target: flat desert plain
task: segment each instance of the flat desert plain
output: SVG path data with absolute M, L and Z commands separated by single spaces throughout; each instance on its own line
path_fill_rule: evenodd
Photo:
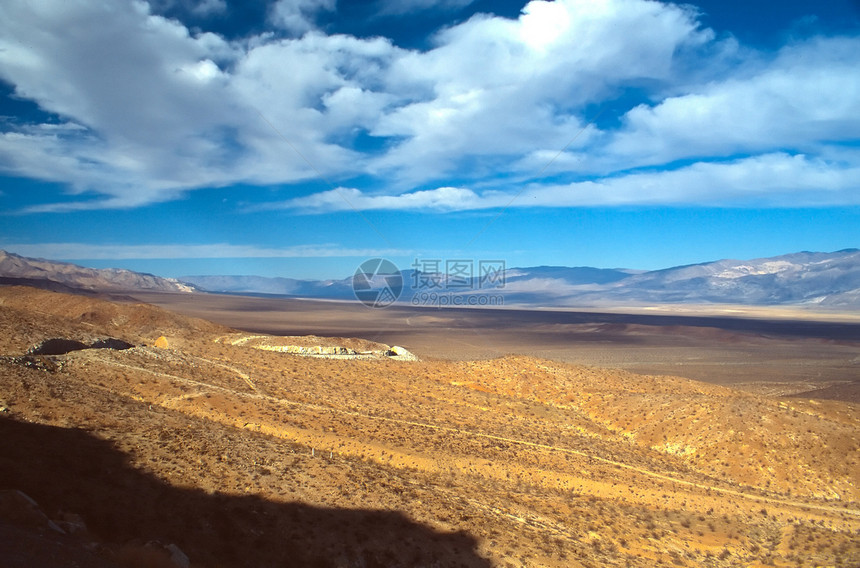
M 345 567 L 750 567 L 859 566 L 860 555 L 860 411 L 848 398 L 857 379 L 857 324 L 778 318 L 685 318 L 648 314 L 404 309 L 373 310 L 349 304 L 206 295 L 144 296 L 116 301 L 16 287 L 0 288 L 0 564 L 7 567 Z M 420 357 L 391 356 L 397 343 Z
M 832 398 L 860 402 L 860 315 L 776 307 L 664 306 L 634 309 L 610 308 L 601 312 L 581 310 L 548 310 L 391 307 L 373 310 L 357 303 L 223 295 L 135 294 L 135 298 L 185 314 L 214 321 L 237 329 L 277 335 L 306 335 L 358 337 L 407 348 L 423 359 L 478 360 L 517 354 L 585 365 L 625 369 L 637 373 L 671 375 L 772 395 L 813 394 L 813 398 Z

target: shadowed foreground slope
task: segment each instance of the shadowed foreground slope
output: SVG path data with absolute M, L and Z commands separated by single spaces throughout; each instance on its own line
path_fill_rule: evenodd
M 408 519 L 403 513 L 393 511 L 315 507 L 296 502 L 275 502 L 257 494 L 234 495 L 177 486 L 130 465 L 128 457 L 111 443 L 81 429 L 54 427 L 0 418 L 0 488 L 17 488 L 35 499 L 48 514 L 69 510 L 84 517 L 90 531 L 109 543 L 144 542 L 150 540 L 179 544 L 197 566 L 433 566 L 490 566 L 474 554 L 475 540 L 462 532 L 442 533 Z M 221 450 L 250 456 L 265 452 L 269 460 L 277 460 L 278 449 L 258 446 L 265 440 L 211 439 L 213 433 L 193 426 L 179 416 L 158 413 L 162 433 L 176 441 L 190 434 L 207 438 L 202 442 L 222 445 Z M 11 567 L 9 560 L 15 557 L 16 542 L 0 543 L 4 566 Z M 101 555 L 124 565 L 123 548 L 115 545 Z M 128 418 L 141 418 L 132 408 Z M 295 464 L 279 473 L 288 476 Z M 31 560 L 17 566 L 33 566 Z M 280 452 L 293 453 L 287 447 Z

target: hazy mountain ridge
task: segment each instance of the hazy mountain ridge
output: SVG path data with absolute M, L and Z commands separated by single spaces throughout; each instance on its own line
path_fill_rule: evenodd
M 506 305 L 546 306 L 597 306 L 610 304 L 717 303 L 760 305 L 812 305 L 844 309 L 860 309 L 860 249 L 846 249 L 835 252 L 801 252 L 772 257 L 747 260 L 727 259 L 650 271 L 585 267 L 542 266 L 506 269 L 503 280 L 482 280 L 478 274 L 461 286 L 450 285 L 445 274 L 404 270 L 400 272 L 403 286 L 400 302 L 415 304 L 429 293 L 462 297 L 485 293 L 501 297 Z M 224 276 L 202 275 L 172 279 L 120 269 L 91 269 L 72 264 L 23 257 L 0 251 L 0 279 L 10 284 L 26 284 L 65 290 L 112 291 L 142 290 L 172 292 L 206 291 L 219 293 L 260 294 L 322 299 L 355 300 L 351 277 L 333 280 L 308 280 L 247 275 Z
M 59 288 L 70 290 L 101 291 L 123 291 L 142 290 L 172 292 L 196 292 L 195 287 L 175 279 L 159 277 L 151 274 L 141 273 L 123 269 L 92 269 L 73 264 L 41 259 L 28 258 L 0 250 L 0 278 L 12 284 L 25 284 L 52 289 Z
M 846 305 L 856 301 L 860 283 L 860 249 L 846 249 L 831 253 L 802 252 L 774 257 L 746 260 L 725 260 L 672 268 L 633 275 L 602 293 L 601 297 L 639 301 L 740 303 L 761 304 L 801 304 Z
M 446 274 L 406 270 L 400 271 L 403 288 L 400 300 L 409 302 L 415 294 L 423 292 L 453 292 L 461 295 L 478 292 L 505 292 L 507 296 L 522 283 L 528 283 L 527 287 L 532 290 L 537 279 L 548 282 L 550 286 L 544 293 L 551 294 L 559 292 L 571 286 L 583 286 L 593 289 L 597 286 L 616 282 L 640 271 L 620 269 L 606 269 L 587 267 L 540 266 L 529 268 L 513 268 L 505 271 L 504 286 L 498 287 L 484 284 L 478 276 L 472 277 L 467 285 L 449 286 Z M 352 277 L 336 280 L 301 280 L 289 278 L 236 275 L 228 276 L 190 275 L 181 277 L 182 281 L 190 283 L 205 291 L 227 293 L 267 294 L 326 299 L 355 299 L 352 284 Z M 374 278 L 374 284 L 382 284 L 382 275 Z
M 547 266 L 506 269 L 503 286 L 484 285 L 476 276 L 466 287 L 446 287 L 445 274 L 422 273 L 411 270 L 401 271 L 404 288 L 400 300 L 409 303 L 423 291 L 464 296 L 479 294 L 497 294 L 503 296 L 506 303 L 557 306 L 594 305 L 609 303 L 728 303 L 763 305 L 793 305 L 804 304 L 851 308 L 860 307 L 860 249 L 846 249 L 830 253 L 802 252 L 772 257 L 747 260 L 728 259 L 651 271 Z M 241 276 L 186 276 L 181 279 L 213 292 L 264 293 L 330 299 L 353 299 L 351 279 L 317 281 Z M 435 286 L 421 285 L 420 281 L 435 282 Z
M 355 299 L 351 284 L 352 278 L 337 280 L 304 280 L 280 277 L 268 277 L 248 275 L 202 275 L 198 276 L 182 276 L 181 281 L 189 283 L 202 290 L 210 292 L 241 294 L 260 294 L 331 299 Z

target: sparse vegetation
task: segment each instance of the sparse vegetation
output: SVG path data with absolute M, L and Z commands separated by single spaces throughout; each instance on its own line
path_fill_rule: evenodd
M 853 405 L 792 400 L 793 414 L 780 406 L 781 401 L 678 378 L 647 376 L 518 356 L 464 362 L 311 359 L 219 341 L 236 332 L 145 306 L 117 305 L 92 300 L 10 288 L 3 291 L 0 378 L 5 433 L 27 432 L 37 424 L 45 437 L 80 427 L 94 432 L 121 456 L 119 483 L 99 468 L 70 477 L 31 469 L 53 457 L 0 437 L 3 458 L 17 465 L 0 470 L 2 484 L 23 489 L 46 507 L 79 513 L 106 544 L 119 547 L 134 539 L 158 538 L 159 524 L 142 512 L 126 522 L 115 507 L 137 489 L 177 517 L 171 535 L 198 566 L 218 565 L 217 557 L 238 558 L 250 548 L 259 564 L 274 563 L 285 539 L 315 562 L 342 565 L 433 565 L 429 559 L 445 550 L 451 564 L 514 566 L 695 566 L 855 564 L 860 556 L 857 475 L 844 458 L 855 450 L 860 419 Z M 80 351 L 56 357 L 56 367 L 30 368 L 13 360 L 32 344 L 49 336 L 91 340 L 108 330 L 139 346 L 125 351 Z M 379 513 L 386 522 L 405 526 L 382 534 L 367 520 Z M 161 334 L 169 337 L 169 350 L 145 346 Z M 63 500 L 97 491 L 105 483 L 104 498 Z M 171 499 L 203 509 L 194 511 L 169 503 Z M 111 321 L 124 314 L 123 326 L 90 322 Z M 92 314 L 84 327 L 80 313 Z

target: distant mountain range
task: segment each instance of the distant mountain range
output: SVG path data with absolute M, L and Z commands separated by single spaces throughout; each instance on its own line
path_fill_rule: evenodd
M 523 269 L 511 269 L 504 272 L 505 285 L 489 288 L 482 285 L 478 277 L 471 278 L 465 285 L 449 286 L 446 274 L 404 270 L 400 272 L 403 289 L 400 301 L 410 301 L 413 295 L 425 292 L 452 293 L 462 296 L 478 293 L 499 293 L 512 296 L 513 286 L 527 278 L 550 279 L 562 279 L 565 285 L 574 284 L 590 285 L 611 283 L 638 272 L 613 269 L 602 269 L 586 267 L 571 268 L 565 267 L 538 267 Z M 180 279 L 207 291 L 240 294 L 264 294 L 331 299 L 356 299 L 352 287 L 353 277 L 335 280 L 303 280 L 254 276 L 185 276 Z M 540 292 L 539 285 L 534 292 Z M 421 283 L 433 283 L 426 286 Z
M 185 276 L 180 279 L 206 291 L 213 292 L 240 294 L 260 294 L 333 299 L 355 299 L 351 285 L 352 281 L 351 277 L 339 280 L 304 280 L 281 277 L 269 277 L 239 275 L 235 276 Z
M 166 292 L 196 292 L 195 286 L 173 279 L 121 269 L 92 269 L 72 264 L 40 259 L 27 258 L 0 250 L 0 284 L 11 284 L 26 285 L 58 291 L 69 292 L 89 291 L 94 292 L 123 292 L 144 290 Z
M 846 249 L 830 253 L 804 252 L 751 260 L 722 260 L 652 271 L 546 266 L 507 269 L 488 282 L 476 277 L 455 282 L 444 274 L 405 270 L 400 272 L 403 288 L 399 302 L 416 305 L 437 305 L 444 295 L 444 305 L 487 305 L 478 300 L 491 296 L 496 304 L 542 307 L 627 305 L 686 303 L 720 303 L 758 305 L 801 305 L 829 307 L 835 309 L 860 309 L 860 249 Z M 321 299 L 354 300 L 353 277 L 334 280 L 306 280 L 252 276 L 185 276 L 177 280 L 117 269 L 89 269 L 70 264 L 27 258 L 0 251 L 0 282 L 84 290 L 189 292 L 202 291 L 241 294 L 260 294 Z
M 749 260 L 724 260 L 637 273 L 618 271 L 616 280 L 585 282 L 579 276 L 578 269 L 543 268 L 514 269 L 515 276 L 508 279 L 505 294 L 508 303 L 543 303 L 557 305 L 649 304 L 656 303 L 727 303 L 757 305 L 813 305 L 854 308 L 860 308 L 860 249 L 848 249 L 831 253 L 803 252 L 775 257 Z M 574 277 L 568 277 L 564 270 L 571 270 Z
M 469 296 L 490 295 L 501 297 L 505 305 L 554 306 L 596 306 L 614 304 L 699 303 L 725 303 L 759 305 L 813 305 L 853 309 L 860 308 L 860 249 L 848 249 L 830 253 L 803 252 L 774 257 L 749 260 L 723 260 L 651 271 L 546 266 L 506 269 L 502 279 L 496 279 L 496 286 L 485 286 L 477 276 L 461 286 L 449 286 L 446 274 L 401 271 L 403 286 L 400 302 L 432 306 L 431 294 L 460 298 L 459 305 L 481 305 L 466 300 Z M 351 277 L 340 280 L 303 280 L 246 276 L 187 276 L 180 279 L 212 292 L 271 294 L 299 297 L 337 299 L 354 299 Z

